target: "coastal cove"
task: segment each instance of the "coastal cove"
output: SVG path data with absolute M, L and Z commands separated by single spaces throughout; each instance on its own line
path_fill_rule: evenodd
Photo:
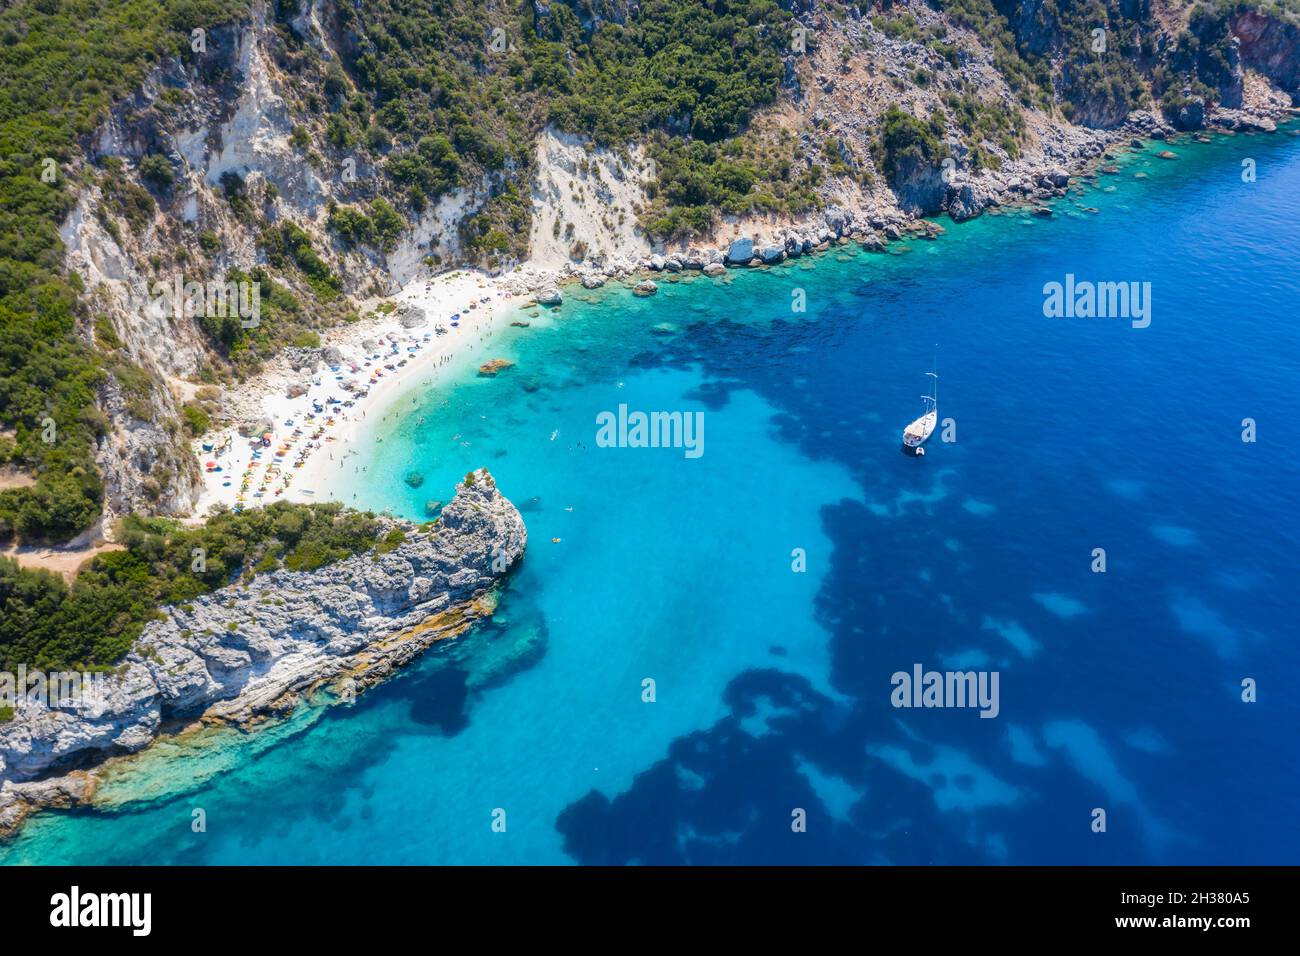
M 353 704 L 301 716 L 270 739 L 229 735 L 210 749 L 148 761 L 98 809 L 38 814 L 0 854 L 5 863 L 345 863 L 756 862 L 1030 863 L 1283 862 L 1300 849 L 1291 790 L 1300 757 L 1294 736 L 1254 733 L 1255 722 L 1297 726 L 1300 706 L 1277 689 L 1243 705 L 1241 678 L 1300 674 L 1281 623 L 1300 615 L 1300 599 L 1285 583 L 1300 551 L 1294 277 L 1300 267 L 1300 140 L 1287 133 L 1171 143 L 1176 161 L 1139 151 L 1043 216 L 1012 208 L 871 254 L 849 245 L 771 268 L 657 277 L 659 293 L 642 299 L 623 286 L 567 288 L 561 308 L 515 307 L 485 355 L 514 363 L 491 377 L 476 374 L 477 354 L 431 390 L 408 386 L 354 432 L 355 466 L 317 494 L 421 522 L 431 496 L 482 464 L 528 523 L 530 547 L 490 622 L 427 655 Z M 989 721 L 963 709 L 899 711 L 890 706 L 890 674 L 923 668 L 999 670 L 1001 712 Z M 597 416 L 620 408 L 704 413 L 709 441 L 697 459 L 676 449 L 596 446 Z M 1066 278 L 1151 283 L 1150 323 L 1044 317 L 1043 286 Z M 958 439 L 917 461 L 898 454 L 899 430 L 912 416 L 937 342 L 943 416 L 955 419 Z M 1108 833 L 1088 829 L 1094 807 L 1108 808 Z M 1094 547 L 1110 556 L 1105 575 L 1088 570 Z M 1259 442 L 1240 441 L 1245 417 L 1259 420 Z M 807 810 L 808 832 L 791 832 L 792 809 Z M 1241 159 L 1256 160 L 1258 181 L 1242 182 Z M 207 832 L 191 831 L 193 809 L 205 810 Z M 506 810 L 506 832 L 492 830 L 495 810 Z

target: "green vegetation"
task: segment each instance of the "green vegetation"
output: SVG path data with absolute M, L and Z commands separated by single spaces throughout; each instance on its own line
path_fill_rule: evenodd
M 999 146 L 1012 160 L 1020 157 L 1021 139 L 1025 134 L 1026 124 L 1024 114 L 1018 110 L 1009 111 L 996 104 L 985 103 L 972 93 L 951 93 L 944 97 L 945 106 L 954 120 L 971 139 L 971 164 L 974 169 L 998 168 L 1001 162 L 997 155 L 986 148 L 984 143 L 989 142 Z
M 552 3 L 540 14 L 529 4 L 490 5 L 480 0 L 374 0 L 363 5 L 340 4 L 340 21 L 350 39 L 342 69 L 302 56 L 291 61 L 302 77 L 304 100 L 324 90 L 324 143 L 335 149 L 367 152 L 392 186 L 388 197 L 397 205 L 399 196 L 416 215 L 444 193 L 494 172 L 487 202 L 461 224 L 462 245 L 492 266 L 525 253 L 534 137 L 548 123 L 615 148 L 651 133 L 658 170 L 656 199 L 642 221 L 659 235 L 681 235 L 704 227 L 718 211 L 800 211 L 816 203 L 810 180 L 790 176 L 792 148 L 784 144 L 775 175 L 759 159 L 773 145 L 754 142 L 745 132 L 755 111 L 774 102 L 782 80 L 794 20 L 775 0 L 651 0 L 621 24 L 606 16 L 596 21 L 584 0 Z M 330 227 L 346 246 L 385 248 L 405 211 L 339 206 L 330 211 Z
M 36 485 L 0 492 L 0 542 L 16 534 L 29 541 L 64 541 L 91 523 L 100 513 L 102 489 L 91 456 L 92 443 L 106 426 L 95 406 L 95 393 L 105 374 L 100 360 L 77 333 L 92 322 L 79 300 L 80 278 L 63 272 L 63 248 L 56 229 L 76 201 L 67 173 L 77 156 L 77 139 L 91 132 L 112 103 L 132 92 L 161 57 L 188 53 L 190 28 L 227 22 L 247 14 L 244 0 L 27 0 L 0 10 L 0 426 L 13 432 L 12 440 L 0 442 L 2 459 L 34 474 Z M 118 214 L 134 228 L 154 212 L 152 196 L 121 178 L 121 167 L 106 161 L 99 181 L 105 197 L 98 215 Z M 151 162 L 151 182 L 156 182 L 161 170 Z
M 952 23 L 975 32 L 993 51 L 994 65 L 1019 97 L 1022 105 L 1045 110 L 1051 110 L 1053 100 L 1051 64 L 1049 57 L 1036 55 L 1023 45 L 1008 23 L 1007 14 L 1015 12 L 1015 5 L 1007 0 L 935 0 L 935 6 L 947 16 Z M 1054 7 L 1056 0 L 1046 0 Z
M 195 403 L 185 403 L 181 409 L 188 433 L 192 437 L 198 437 L 205 433 L 211 426 L 210 418 L 204 409 Z
M 372 246 L 385 251 L 391 251 L 406 224 L 403 218 L 382 196 L 370 202 L 368 213 L 355 206 L 341 206 L 331 202 L 326 226 L 338 235 L 347 247 L 352 247 L 360 245 Z
M 915 117 L 891 104 L 881 117 L 881 129 L 875 150 L 877 164 L 892 181 L 900 182 L 924 166 L 937 166 L 949 153 L 940 138 L 944 132 L 945 115 L 937 109 L 926 124 Z
M 168 519 L 125 518 L 120 531 L 125 550 L 102 553 L 68 586 L 60 576 L 41 570 L 23 569 L 10 559 L 0 557 L 0 666 L 11 671 L 21 662 L 37 667 L 103 667 L 117 662 L 162 605 L 183 603 L 215 589 L 279 567 L 295 570 L 311 570 L 382 545 L 389 550 L 401 543 L 390 531 L 380 538 L 381 522 L 372 514 L 346 511 L 338 504 L 292 504 L 279 501 L 263 509 L 219 513 L 201 527 L 187 527 Z
M 1230 17 L 1234 12 L 1246 8 L 1246 4 L 1200 4 L 1190 13 L 1187 29 L 1182 32 L 1169 58 L 1168 68 L 1161 64 L 1154 72 L 1152 86 L 1166 112 L 1172 116 L 1193 96 L 1199 96 L 1207 103 L 1217 101 L 1221 91 L 1232 83 L 1233 38 L 1229 26 Z M 1274 15 L 1285 16 L 1285 11 L 1278 10 Z M 1183 91 L 1184 83 L 1189 89 L 1186 95 Z
M 375 549 L 377 554 L 385 554 L 390 552 L 401 546 L 407 540 L 405 531 L 399 527 L 392 527 L 377 544 Z
M 664 129 L 710 143 L 742 133 L 756 110 L 774 101 L 784 73 L 783 54 L 790 49 L 792 15 L 772 0 L 649 0 L 624 24 L 607 22 L 593 32 L 585 29 L 572 8 L 553 3 L 550 16 L 539 22 L 539 37 L 533 48 L 532 83 L 558 96 L 548 109 L 547 119 L 564 129 L 587 132 L 600 141 L 617 145 L 637 133 Z
M 328 265 L 313 248 L 310 236 L 296 224 L 285 221 L 277 228 L 268 227 L 260 235 L 259 244 L 265 251 L 268 263 L 277 269 L 284 270 L 291 266 L 296 267 L 313 291 L 322 302 L 331 302 L 338 298 L 342 291 L 342 281 L 333 274 Z
M 651 235 L 667 238 L 680 238 L 707 230 L 719 212 L 735 215 L 750 213 L 795 213 L 818 206 L 820 199 L 815 189 L 821 169 L 817 165 L 797 171 L 796 158 L 798 142 L 787 132 L 774 142 L 763 142 L 752 136 L 739 137 L 716 144 L 699 141 L 687 141 L 658 134 L 652 138 L 648 152 L 657 164 L 658 178 L 646 191 L 651 201 L 642 223 Z

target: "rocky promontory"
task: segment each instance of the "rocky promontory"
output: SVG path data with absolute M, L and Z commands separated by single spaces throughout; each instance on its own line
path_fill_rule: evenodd
M 432 526 L 393 521 L 385 546 L 311 571 L 276 570 L 194 599 L 192 603 L 164 608 L 159 619 L 148 624 L 128 655 L 104 681 L 102 696 L 75 709 L 53 709 L 28 701 L 0 729 L 0 834 L 12 833 L 29 813 L 42 806 L 71 806 L 91 798 L 96 784 L 96 766 L 106 759 L 142 750 L 161 734 L 199 723 L 249 724 L 290 710 L 320 690 L 348 700 L 438 642 L 461 634 L 495 607 L 491 590 L 520 560 L 526 545 L 526 529 L 517 508 L 499 492 L 490 474 L 483 469 L 467 475 Z

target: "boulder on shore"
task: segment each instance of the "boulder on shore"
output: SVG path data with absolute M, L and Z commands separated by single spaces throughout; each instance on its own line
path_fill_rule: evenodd
M 1197 130 L 1203 128 L 1205 124 L 1205 100 L 1198 96 L 1190 98 L 1180 106 L 1173 121 L 1176 128 L 1183 131 Z
M 424 309 L 416 306 L 410 306 L 400 314 L 399 322 L 404 329 L 411 329 L 421 327 L 427 325 L 427 316 Z
M 727 261 L 736 264 L 748 264 L 754 256 L 754 249 L 753 240 L 748 237 L 741 237 L 734 240 L 729 244 L 726 256 Z
M 703 273 L 708 276 L 715 276 L 722 275 L 726 271 L 725 266 L 720 263 L 711 262 L 703 267 Z
M 563 299 L 562 294 L 558 288 L 552 286 L 542 289 L 537 295 L 537 301 L 540 305 L 547 306 L 558 306 L 562 304 Z
M 245 422 L 240 424 L 237 429 L 239 435 L 246 438 L 259 437 L 273 430 L 273 422 L 268 418 L 264 417 L 255 421 Z

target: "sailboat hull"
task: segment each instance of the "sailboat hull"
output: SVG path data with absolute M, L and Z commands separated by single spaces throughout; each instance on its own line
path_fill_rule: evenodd
M 903 432 L 901 449 L 904 453 L 915 456 L 923 453 L 921 450 L 926 441 L 930 438 L 937 424 L 937 408 L 912 422 Z

